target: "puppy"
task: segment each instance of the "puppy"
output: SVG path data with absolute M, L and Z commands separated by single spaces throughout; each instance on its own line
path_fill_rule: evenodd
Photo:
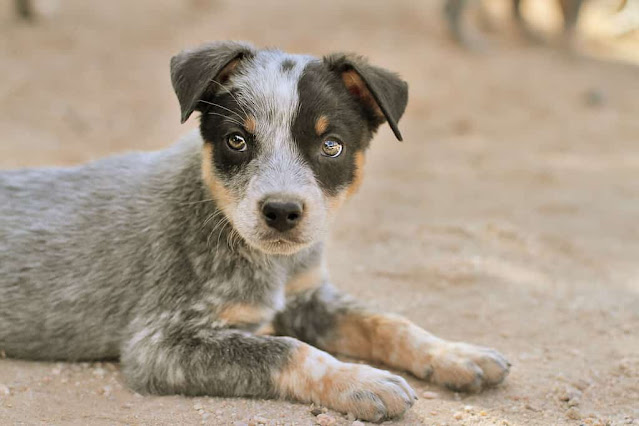
M 387 371 L 335 359 L 329 352 L 381 363 L 455 390 L 472 391 L 501 383 L 510 367 L 501 354 L 487 348 L 440 339 L 401 317 L 373 312 L 335 289 L 323 262 L 323 242 L 338 208 L 357 188 L 362 178 L 366 150 L 376 129 L 386 121 L 401 141 L 397 124 L 407 104 L 407 84 L 396 75 L 353 55 L 335 54 L 320 59 L 272 50 L 260 50 L 244 43 L 218 42 L 180 53 L 171 59 L 171 76 L 184 123 L 195 110 L 201 112 L 200 132 L 163 151 L 116 156 L 78 167 L 11 171 L 0 173 L 0 347 L 8 356 L 36 360 L 77 360 L 120 359 L 124 376 L 131 388 L 144 393 L 284 398 L 323 405 L 373 422 L 400 416 L 413 404 L 416 395 L 404 379 Z

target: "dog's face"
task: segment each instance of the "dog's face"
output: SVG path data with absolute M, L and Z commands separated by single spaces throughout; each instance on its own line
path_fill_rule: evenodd
M 394 74 L 369 65 L 362 59 L 346 55 L 333 55 L 322 60 L 307 56 L 291 55 L 275 50 L 256 50 L 247 45 L 235 43 L 217 43 L 182 53 L 172 59 L 172 80 L 183 110 L 183 121 L 195 110 L 201 111 L 201 133 L 205 142 L 202 167 L 203 178 L 218 206 L 237 231 L 249 245 L 271 254 L 292 254 L 324 237 L 334 211 L 357 187 L 361 178 L 365 151 L 374 132 L 382 122 L 389 121 L 399 139 L 396 123 L 406 107 L 407 85 Z

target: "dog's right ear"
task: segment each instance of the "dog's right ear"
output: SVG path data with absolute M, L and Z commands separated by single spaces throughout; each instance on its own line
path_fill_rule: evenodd
M 199 102 L 208 93 L 213 93 L 225 83 L 242 59 L 254 53 L 254 48 L 250 44 L 237 42 L 215 42 L 200 46 L 194 49 L 183 51 L 171 58 L 170 64 L 172 85 L 179 101 L 181 109 L 181 122 L 184 123 L 194 111 L 202 107 Z

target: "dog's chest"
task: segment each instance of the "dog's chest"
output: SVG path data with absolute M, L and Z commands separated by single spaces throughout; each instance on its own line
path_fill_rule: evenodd
M 179 298 L 191 300 L 192 309 L 188 309 L 198 318 L 197 323 L 209 327 L 224 329 L 232 328 L 256 332 L 271 323 L 275 316 L 285 308 L 287 282 L 301 270 L 305 270 L 307 264 L 316 262 L 319 257 L 320 245 L 303 250 L 293 256 L 268 256 L 252 251 L 244 251 L 218 250 L 215 257 L 203 256 L 192 263 L 202 280 L 196 291 L 188 295 L 182 293 Z
M 236 328 L 251 331 L 255 331 L 270 323 L 278 312 L 284 309 L 285 303 L 285 286 L 289 273 L 286 262 L 238 262 L 231 268 L 227 267 L 216 273 L 203 285 L 201 293 L 194 301 L 198 306 L 200 311 L 206 310 L 211 325 L 216 328 Z

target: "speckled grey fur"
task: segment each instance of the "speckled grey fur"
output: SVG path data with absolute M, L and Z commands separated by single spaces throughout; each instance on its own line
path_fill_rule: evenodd
M 277 309 L 283 308 L 283 286 L 289 270 L 314 251 L 309 249 L 295 256 L 267 256 L 237 243 L 229 248 L 225 226 L 213 231 L 218 222 L 205 220 L 216 212 L 200 180 L 201 138 L 195 134 L 167 150 L 113 157 L 70 169 L 38 169 L 0 173 L 0 278 L 0 346 L 8 356 L 33 359 L 85 360 L 122 357 L 130 382 L 139 389 L 157 392 L 220 393 L 203 383 L 196 388 L 180 370 L 178 358 L 186 349 L 203 358 L 200 369 L 223 371 L 215 366 L 214 351 L 205 344 L 224 345 L 223 340 L 237 343 L 243 339 L 263 345 L 272 338 L 245 336 L 240 330 L 219 334 L 210 325 L 217 306 L 230 301 L 258 303 Z M 284 362 L 286 339 L 273 345 L 272 364 Z M 262 393 L 263 387 L 237 381 L 237 395 Z M 174 353 L 176 342 L 183 342 L 185 347 Z M 260 357 L 269 358 L 269 351 L 260 351 Z M 246 374 L 257 381 L 260 374 Z
M 291 255 L 273 254 L 257 249 L 238 236 L 232 220 L 224 220 L 202 177 L 202 137 L 196 132 L 163 151 L 119 155 L 76 167 L 17 170 L 0 172 L 0 348 L 10 357 L 41 360 L 71 360 L 120 359 L 127 382 L 140 392 L 275 397 L 273 372 L 286 366 L 298 341 L 289 337 L 255 335 L 251 332 L 275 318 L 276 331 L 316 343 L 331 330 L 335 315 L 353 305 L 328 286 L 285 299 L 285 283 L 293 276 L 320 263 L 323 236 L 315 229 L 312 241 Z M 214 74 L 239 52 L 255 54 L 230 84 L 258 120 L 258 136 L 265 140 L 264 160 L 247 181 L 263 173 L 262 191 L 278 190 L 272 184 L 301 191 L 319 191 L 311 173 L 292 147 L 291 123 L 298 109 L 296 84 L 309 57 L 291 57 L 277 51 L 256 54 L 250 45 L 233 43 L 210 45 L 195 51 L 188 51 L 172 59 L 172 77 L 185 120 L 197 106 Z M 271 314 L 258 321 L 230 325 L 217 319 L 222 308 L 236 303 L 258 307 Z M 401 112 L 407 99 L 402 91 Z

